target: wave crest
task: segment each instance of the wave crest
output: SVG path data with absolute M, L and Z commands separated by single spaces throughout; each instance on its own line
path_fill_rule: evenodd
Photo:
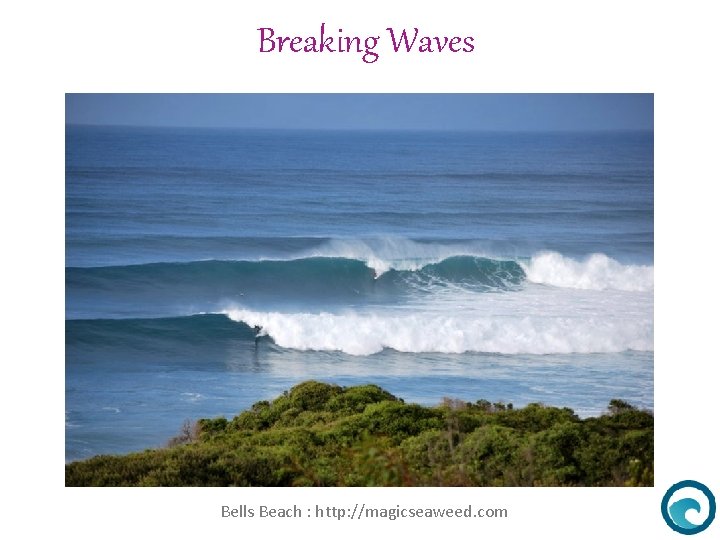
M 377 237 L 364 239 L 354 238 L 334 238 L 330 239 L 322 245 L 307 252 L 302 256 L 311 257 L 326 257 L 352 259 L 362 261 L 379 276 L 391 270 L 404 271 L 417 271 L 430 264 L 438 263 L 450 257 L 465 256 L 486 257 L 486 254 L 472 245 L 463 243 L 450 243 L 444 244 L 420 242 L 400 237 Z
M 648 292 L 654 289 L 654 267 L 641 265 L 624 265 L 606 255 L 598 253 L 592 255 L 583 261 L 578 261 L 565 257 L 557 252 L 542 252 L 532 257 L 529 263 L 520 263 L 529 282 L 551 285 L 558 287 L 591 290 L 604 290 L 611 289 L 632 292 Z
M 479 352 L 510 354 L 551 354 L 617 352 L 628 350 L 649 351 L 653 349 L 653 320 L 598 320 L 594 318 L 580 319 L 576 317 L 523 317 L 458 316 L 443 314 L 368 314 L 294 313 L 262 312 L 240 309 L 232 309 L 222 312 L 232 320 L 252 326 L 260 326 L 279 346 L 300 350 L 342 351 L 352 355 L 367 355 L 379 352 L 386 348 L 413 353 L 431 352 L 450 353 Z

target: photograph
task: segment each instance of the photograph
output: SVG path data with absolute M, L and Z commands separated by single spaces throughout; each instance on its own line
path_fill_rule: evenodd
M 197 94 L 65 93 L 65 486 L 500 487 L 654 487 L 654 93 L 201 93 Z

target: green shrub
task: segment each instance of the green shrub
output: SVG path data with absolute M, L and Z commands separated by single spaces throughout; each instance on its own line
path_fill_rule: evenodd
M 502 486 L 507 485 L 518 485 L 518 453 L 522 443 L 522 438 L 514 429 L 497 425 L 487 425 L 479 428 L 465 438 L 460 445 L 457 453 L 461 462 L 467 465 L 469 473 L 478 485 Z
M 359 413 L 363 412 L 366 406 L 370 404 L 386 401 L 398 401 L 396 397 L 376 385 L 364 385 L 360 386 L 347 388 L 332 397 L 327 404 L 327 410 L 336 412 L 349 413 Z
M 342 388 L 337 385 L 333 385 L 316 381 L 307 381 L 297 385 L 290 390 L 288 397 L 290 405 L 302 411 L 315 411 L 322 410 L 331 398 L 343 392 Z
M 532 404 L 518 410 L 479 399 L 475 404 L 447 399 L 438 408 L 407 404 L 374 384 L 347 388 L 315 381 L 299 384 L 273 401 L 261 401 L 229 421 L 223 418 L 186 422 L 172 447 L 118 456 L 100 456 L 66 465 L 66 486 L 434 486 L 535 486 L 645 486 L 653 484 L 654 416 L 620 400 L 611 401 L 608 415 L 581 420 L 569 409 Z

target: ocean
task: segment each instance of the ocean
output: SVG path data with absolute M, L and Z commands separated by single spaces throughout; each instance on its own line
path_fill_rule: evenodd
M 235 415 L 257 401 L 272 399 L 302 380 L 315 379 L 345 385 L 375 383 L 408 402 L 436 405 L 446 397 L 474 402 L 479 398 L 521 406 L 533 402 L 573 408 L 580 416 L 600 415 L 614 397 L 645 409 L 653 409 L 653 250 L 653 132 L 476 133 L 472 132 L 296 131 L 66 126 L 66 356 L 65 401 L 66 461 L 162 446 L 190 419 Z

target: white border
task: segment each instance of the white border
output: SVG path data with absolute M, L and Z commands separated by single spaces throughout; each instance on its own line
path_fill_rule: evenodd
M 234 1 L 71 1 L 15 4 L 2 7 L 4 173 L 2 219 L 6 304 L 2 321 L 5 335 L 3 411 L 5 420 L 4 461 L 7 471 L 3 492 L 12 498 L 5 529 L 43 534 L 66 533 L 75 538 L 241 536 L 279 532 L 304 535 L 361 537 L 368 533 L 437 535 L 460 532 L 489 537 L 523 537 L 549 533 L 554 538 L 677 538 L 660 519 L 659 503 L 667 486 L 687 478 L 703 481 L 720 496 L 720 481 L 713 432 L 716 390 L 711 368 L 717 360 L 715 306 L 719 305 L 713 270 L 717 267 L 717 201 L 712 197 L 717 168 L 718 85 L 716 81 L 717 19 L 705 1 L 663 6 L 649 1 L 609 0 L 599 4 L 572 1 L 452 2 L 278 2 L 252 4 Z M 655 383 L 656 438 L 655 489 L 577 489 L 287 490 L 125 490 L 69 489 L 63 487 L 63 354 L 64 92 L 655 92 L 656 330 Z M 393 58 L 370 66 L 342 56 L 262 56 L 255 52 L 255 28 L 269 24 L 285 28 L 313 28 L 321 21 L 340 21 L 362 33 L 392 26 L 419 26 L 429 31 L 476 35 L 478 48 L 472 56 Z M 424 504 L 482 499 L 500 505 L 506 503 L 516 517 L 503 523 L 377 522 L 348 525 L 284 522 L 227 523 L 218 518 L 220 505 L 270 500 L 284 502 L 299 498 L 310 501 L 405 501 Z

